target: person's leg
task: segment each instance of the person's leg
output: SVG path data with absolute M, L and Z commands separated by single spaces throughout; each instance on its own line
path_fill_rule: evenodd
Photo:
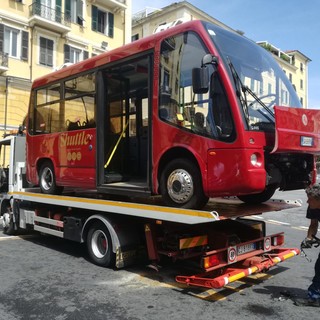
M 320 252 L 317 260 L 315 264 L 315 274 L 311 284 L 308 289 L 308 294 L 309 298 L 314 299 L 320 299 Z

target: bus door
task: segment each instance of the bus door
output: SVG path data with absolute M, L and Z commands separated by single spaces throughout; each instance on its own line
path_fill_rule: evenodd
M 111 188 L 122 189 L 134 189 L 139 192 L 149 190 L 149 160 L 150 156 L 149 139 L 150 129 L 149 131 L 150 98 L 149 85 L 150 57 L 144 57 L 127 62 L 105 70 L 101 74 L 101 80 L 104 96 L 102 99 L 98 99 L 99 103 L 100 114 L 105 118 L 103 122 L 100 118 L 101 130 L 98 130 L 98 141 L 102 141 L 103 149 L 102 154 L 98 155 L 98 189 L 104 189 L 109 193 Z

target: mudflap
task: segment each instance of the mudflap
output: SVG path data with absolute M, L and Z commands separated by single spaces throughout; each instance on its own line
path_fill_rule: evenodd
M 220 274 L 217 275 L 217 270 L 196 275 L 186 276 L 177 276 L 175 281 L 192 286 L 219 289 L 227 285 L 227 284 L 256 273 L 266 271 L 277 264 L 300 254 L 300 250 L 296 248 L 278 248 L 270 252 L 258 256 L 254 256 L 229 266 L 220 270 Z

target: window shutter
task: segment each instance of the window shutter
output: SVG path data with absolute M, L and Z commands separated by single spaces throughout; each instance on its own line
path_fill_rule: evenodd
M 62 11 L 62 5 L 61 0 L 56 0 L 56 12 L 55 21 L 61 23 Z
M 113 38 L 114 34 L 114 15 L 110 12 L 108 12 L 108 36 L 112 38 Z
M 87 51 L 83 51 L 83 60 L 89 59 L 88 58 L 89 56 L 89 52 Z
M 70 46 L 66 44 L 64 46 L 64 63 L 66 63 L 70 62 Z
M 96 31 L 98 28 L 98 8 L 96 6 L 92 5 L 92 30 Z
M 4 49 L 3 43 L 4 41 L 4 25 L 2 24 L 0 24 L 0 53 L 2 53 Z
M 22 31 L 22 45 L 21 43 L 22 50 L 21 55 L 21 59 L 25 61 L 28 61 L 28 56 L 29 40 L 29 33 L 25 31 Z
M 53 67 L 53 49 L 54 41 L 49 39 L 46 39 L 46 46 L 47 44 L 46 53 L 46 65 L 52 67 Z
M 66 0 L 65 3 L 65 18 L 67 21 L 71 21 L 71 2 L 70 0 Z
M 81 0 L 77 0 L 77 23 L 82 26 L 83 26 L 83 20 L 84 22 L 83 13 L 83 1 Z

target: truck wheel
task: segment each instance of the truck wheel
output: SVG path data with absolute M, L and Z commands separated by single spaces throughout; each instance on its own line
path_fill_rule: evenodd
M 94 222 L 90 228 L 88 233 L 86 242 L 89 256 L 93 263 L 100 266 L 107 267 L 113 267 L 115 262 L 115 254 L 112 250 L 112 242 L 110 234 L 107 227 L 101 222 Z
M 13 218 L 12 214 L 11 214 L 8 212 L 7 212 L 3 214 L 3 230 L 4 234 L 10 235 L 14 235 L 15 233 Z
M 265 190 L 260 193 L 247 195 L 238 196 L 239 199 L 244 202 L 250 204 L 257 204 L 262 203 L 269 200 L 274 194 L 277 188 L 273 186 L 267 186 Z
M 56 185 L 56 181 L 55 177 L 54 170 L 52 163 L 49 161 L 45 161 L 40 168 L 39 173 L 39 183 L 42 193 L 49 194 L 61 194 L 63 190 L 63 187 L 59 187 Z
M 166 165 L 161 175 L 160 182 L 160 192 L 164 202 L 167 206 L 195 209 L 200 209 L 207 204 L 209 198 L 203 193 L 202 181 L 199 169 L 192 161 L 185 159 L 175 159 Z

